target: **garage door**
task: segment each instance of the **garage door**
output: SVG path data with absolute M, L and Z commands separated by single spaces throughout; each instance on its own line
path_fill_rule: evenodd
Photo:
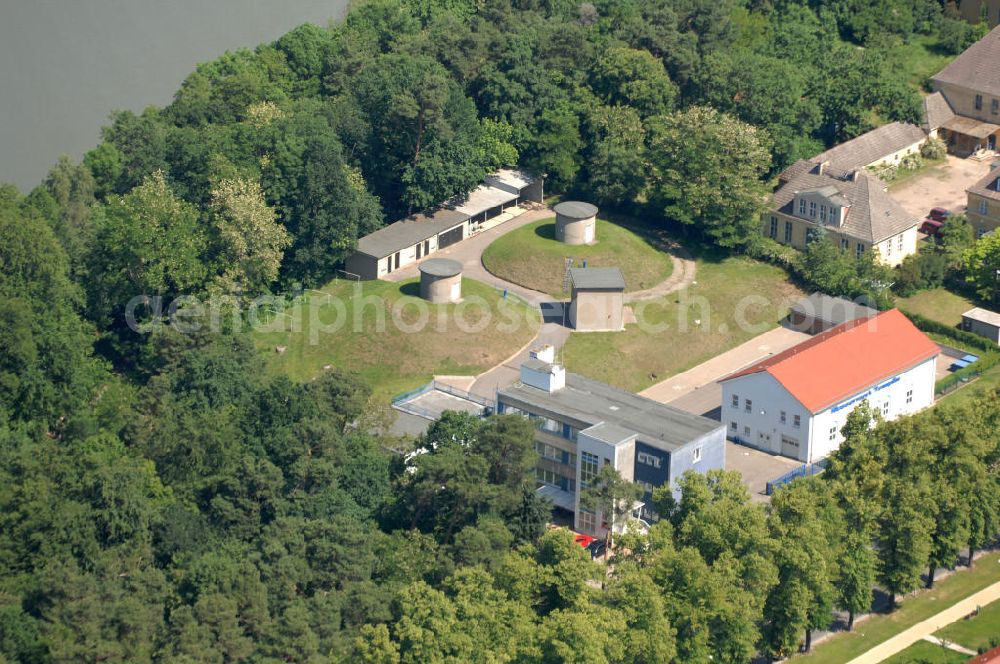
M 794 458 L 799 458 L 799 450 L 800 446 L 798 440 L 786 436 L 782 436 L 781 441 L 781 451 L 782 455 Z
M 463 226 L 459 226 L 444 233 L 439 234 L 438 239 L 438 249 L 442 249 L 462 240 L 463 238 Z

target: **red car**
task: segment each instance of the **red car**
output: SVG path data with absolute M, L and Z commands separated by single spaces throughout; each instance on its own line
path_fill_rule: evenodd
M 927 217 L 919 228 L 919 232 L 932 236 L 937 236 L 943 225 L 942 221 Z
M 943 222 L 948 218 L 953 215 L 952 211 L 939 207 L 935 207 L 930 210 L 928 216 L 929 219 L 939 222 Z

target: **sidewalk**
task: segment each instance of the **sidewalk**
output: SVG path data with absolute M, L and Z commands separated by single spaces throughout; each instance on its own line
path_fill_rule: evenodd
M 846 664 L 877 664 L 948 625 L 962 618 L 975 610 L 977 606 L 984 606 L 1000 598 L 1000 581 L 960 601 L 948 608 L 900 633 L 850 661 Z

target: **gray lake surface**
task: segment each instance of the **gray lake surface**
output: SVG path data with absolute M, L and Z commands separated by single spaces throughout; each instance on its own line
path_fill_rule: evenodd
M 38 184 L 62 153 L 78 159 L 99 142 L 99 130 L 112 111 L 165 105 L 197 63 L 213 59 L 227 51 L 273 41 L 289 30 L 308 21 L 322 26 L 343 16 L 346 0 L 0 0 L 0 182 L 13 182 L 26 192 Z

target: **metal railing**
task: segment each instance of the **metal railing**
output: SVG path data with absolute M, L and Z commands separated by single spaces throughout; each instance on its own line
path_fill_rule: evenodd
M 766 483 L 765 491 L 766 495 L 771 496 L 776 489 L 780 488 L 801 477 L 809 477 L 814 476 L 824 471 L 827 467 L 829 462 L 826 458 L 811 464 L 805 464 L 788 472 L 776 479 Z

